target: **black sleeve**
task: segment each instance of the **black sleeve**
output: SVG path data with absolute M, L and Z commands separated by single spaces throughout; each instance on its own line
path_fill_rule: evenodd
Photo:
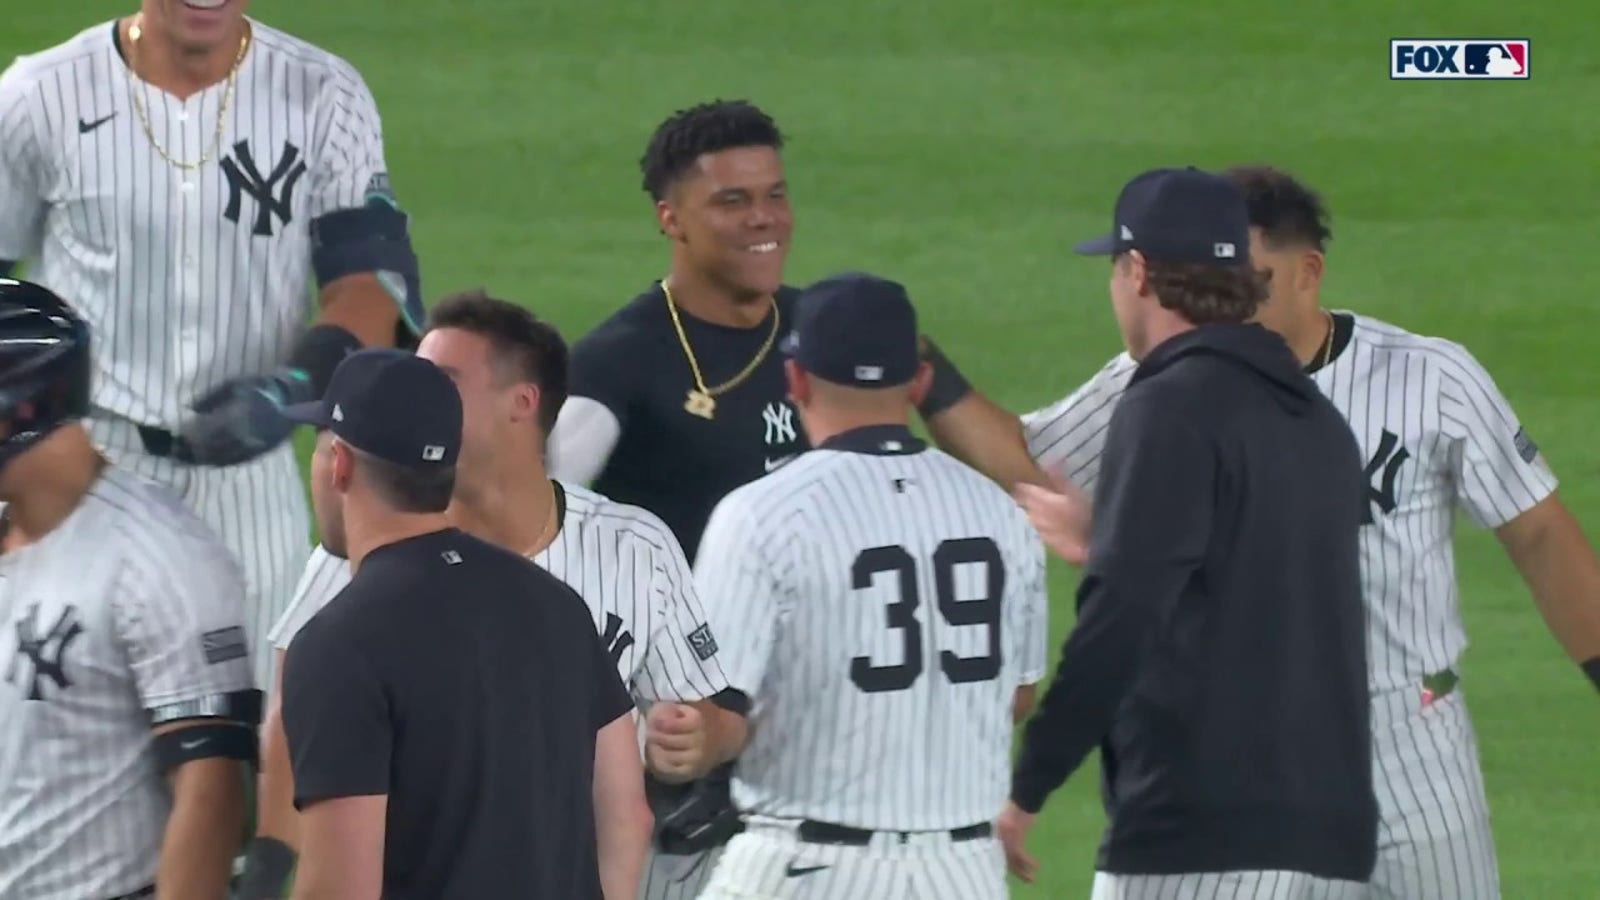
M 627 412 L 636 391 L 636 373 L 647 366 L 648 360 L 640 358 L 640 347 L 629 347 L 626 329 L 616 323 L 606 323 L 574 344 L 569 365 L 570 379 L 569 396 L 588 398 L 600 403 L 613 414 L 624 429 L 627 425 Z
M 387 795 L 392 742 L 391 718 L 386 694 L 371 662 L 361 649 L 329 632 L 326 621 L 312 621 L 296 636 L 286 654 L 283 675 L 282 715 L 289 748 L 297 811 L 322 800 L 352 796 Z
M 1096 495 L 1089 558 L 1079 590 L 1077 620 L 1062 650 L 1062 660 L 1034 718 L 1028 723 L 1013 779 L 1012 800 L 1026 812 L 1038 812 L 1049 793 L 1059 787 L 1109 731 L 1113 714 L 1135 679 L 1146 640 L 1201 564 L 1208 544 L 1217 459 L 1214 445 L 1191 424 L 1150 404 L 1124 400 L 1109 428 Z
M 633 699 L 605 645 L 591 623 L 586 619 L 582 624 L 592 638 L 590 656 L 592 675 L 590 682 L 593 687 L 592 697 L 593 723 L 596 733 L 636 707 Z

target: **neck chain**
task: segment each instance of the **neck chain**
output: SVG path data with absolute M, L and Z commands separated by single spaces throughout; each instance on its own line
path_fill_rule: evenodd
M 157 140 L 141 97 L 142 92 L 135 83 L 136 58 L 134 51 L 142 37 L 142 12 L 129 27 L 130 44 L 128 65 L 125 67 L 129 84 L 131 101 L 144 132 L 155 151 L 170 164 L 181 170 L 191 170 L 198 169 L 212 159 L 220 147 L 228 111 L 235 91 L 236 77 L 250 43 L 251 29 L 246 21 L 235 60 L 227 75 L 226 88 L 218 109 L 216 126 L 211 149 L 202 154 L 200 159 L 192 163 L 175 159 Z
M 690 367 L 695 386 L 687 392 L 684 408 L 689 413 L 709 420 L 714 417 L 716 397 L 738 386 L 748 379 L 769 354 L 780 328 L 780 316 L 775 296 L 772 301 L 773 322 L 768 335 L 754 357 L 746 367 L 725 383 L 710 388 L 706 385 L 696 358 L 686 334 L 670 289 L 664 279 L 661 285 L 678 339 Z
M 1321 361 L 1317 367 L 1319 369 L 1326 367 L 1330 362 L 1335 340 L 1336 323 L 1331 313 L 1326 310 L 1322 311 L 1328 327 L 1326 338 L 1321 349 Z
M 551 534 L 553 526 L 557 523 L 560 513 L 560 506 L 558 494 L 553 481 L 546 481 L 551 489 L 550 496 L 551 500 L 548 514 L 545 523 L 540 532 L 524 555 L 531 559 L 547 548 L 546 542 L 546 536 Z

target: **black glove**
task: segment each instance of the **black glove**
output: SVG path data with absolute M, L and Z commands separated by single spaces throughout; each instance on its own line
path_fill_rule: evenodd
M 190 407 L 195 414 L 181 435 L 193 463 L 211 466 L 231 466 L 250 461 L 272 450 L 290 437 L 295 426 L 282 413 L 283 407 L 316 399 L 317 393 L 310 376 L 298 369 L 281 369 L 271 373 L 231 379 L 203 395 Z

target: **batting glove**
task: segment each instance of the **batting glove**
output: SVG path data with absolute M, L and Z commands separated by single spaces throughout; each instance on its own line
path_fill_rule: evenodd
M 316 399 L 316 392 L 309 375 L 297 369 L 282 369 L 272 373 L 240 377 L 225 382 L 199 398 L 190 408 L 195 414 L 181 435 L 193 463 L 210 466 L 232 466 L 252 460 L 272 450 L 290 437 L 295 426 L 283 414 L 283 407 Z

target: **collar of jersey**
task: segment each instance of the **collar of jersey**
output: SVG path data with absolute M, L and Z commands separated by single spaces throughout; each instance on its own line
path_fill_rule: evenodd
M 914 435 L 909 428 L 903 425 L 873 425 L 855 428 L 836 435 L 823 442 L 818 449 L 886 456 L 908 455 L 920 452 L 926 448 L 926 444 Z

